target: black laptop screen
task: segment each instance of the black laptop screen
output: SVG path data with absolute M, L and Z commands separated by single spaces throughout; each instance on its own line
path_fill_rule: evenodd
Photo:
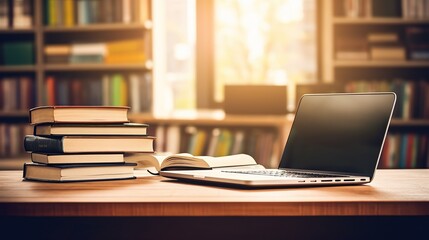
M 289 137 L 280 164 L 280 168 L 286 168 L 342 172 L 368 176 L 372 178 L 379 158 L 383 142 L 391 116 L 396 96 L 392 93 L 379 93 L 375 94 L 326 94 L 305 95 L 301 99 Z

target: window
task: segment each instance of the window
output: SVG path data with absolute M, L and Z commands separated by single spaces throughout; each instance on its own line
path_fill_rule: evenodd
M 237 84 L 282 84 L 293 85 L 299 83 L 315 83 L 318 75 L 317 64 L 317 13 L 316 8 L 317 0 L 206 0 L 202 1 L 188 0 L 167 0 L 163 1 L 153 1 L 154 7 L 154 44 L 155 110 L 167 112 L 173 109 L 206 108 L 218 108 L 223 100 L 223 90 L 224 84 L 232 83 Z
M 154 97 L 154 111 L 155 115 L 167 114 L 176 109 L 190 109 L 195 108 L 196 99 L 195 68 L 195 41 L 196 37 L 195 8 L 195 0 L 166 0 L 164 1 L 152 1 L 153 7 L 154 35 Z
M 214 31 L 215 35 L 214 50 L 214 101 L 219 102 L 223 101 L 223 88 L 225 84 L 271 84 L 292 85 L 298 83 L 310 83 L 316 81 L 317 64 L 316 47 L 316 0 L 275 0 L 271 1 L 251 0 L 215 0 Z

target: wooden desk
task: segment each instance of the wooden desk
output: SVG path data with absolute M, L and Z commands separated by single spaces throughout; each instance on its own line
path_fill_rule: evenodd
M 36 224 L 31 219 L 43 222 L 40 218 L 22 218 L 26 217 L 56 217 L 65 221 L 63 217 L 74 219 L 78 217 L 93 221 L 102 217 L 121 217 L 132 221 L 130 217 L 140 217 L 145 224 L 157 222 L 171 226 L 174 221 L 184 224 L 197 219 L 202 224 L 206 221 L 220 221 L 216 224 L 226 224 L 236 229 L 237 223 L 261 219 L 270 227 L 280 227 L 292 219 L 302 221 L 302 217 L 307 217 L 306 226 L 311 226 L 312 221 L 322 221 L 326 224 L 335 216 L 342 222 L 352 221 L 353 225 L 358 223 L 350 218 L 362 216 L 362 223 L 380 223 L 387 219 L 393 232 L 395 224 L 403 225 L 402 220 L 407 218 L 406 223 L 414 226 L 414 230 L 429 224 L 429 169 L 425 170 L 379 170 L 373 182 L 367 185 L 353 186 L 274 189 L 236 189 L 219 186 L 204 186 L 178 182 L 160 177 L 145 177 L 134 180 L 73 183 L 47 183 L 22 181 L 21 171 L 0 171 L 0 217 L 11 225 L 10 219 L 20 219 L 16 222 L 26 221 L 30 225 Z M 222 220 L 216 217 L 230 217 Z M 314 222 L 314 226 L 324 226 Z

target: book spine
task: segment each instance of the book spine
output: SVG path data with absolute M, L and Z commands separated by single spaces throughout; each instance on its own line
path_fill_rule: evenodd
M 24 147 L 25 151 L 29 152 L 50 153 L 63 153 L 63 149 L 62 140 L 61 138 L 48 138 L 30 135 L 26 135 L 24 139 Z
M 73 26 L 75 21 L 74 18 L 74 4 L 73 0 L 64 0 L 64 25 L 67 26 Z
M 0 28 L 5 29 L 9 27 L 9 5 L 8 1 L 4 0 L 0 1 Z

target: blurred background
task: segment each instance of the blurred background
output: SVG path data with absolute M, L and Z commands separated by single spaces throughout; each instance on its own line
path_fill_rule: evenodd
M 22 148 L 23 135 L 33 132 L 28 125 L 28 111 L 31 107 L 45 105 L 130 105 L 130 120 L 150 124 L 150 134 L 157 137 L 156 150 L 164 152 L 188 152 L 198 155 L 224 155 L 242 152 L 249 153 L 267 167 L 277 167 L 299 99 L 305 93 L 380 91 L 394 91 L 399 96 L 394 116 L 379 165 L 380 168 L 424 168 L 428 167 L 429 95 L 429 0 L 275 0 L 269 1 L 251 0 L 0 0 L 0 169 L 20 168 L 28 158 Z

